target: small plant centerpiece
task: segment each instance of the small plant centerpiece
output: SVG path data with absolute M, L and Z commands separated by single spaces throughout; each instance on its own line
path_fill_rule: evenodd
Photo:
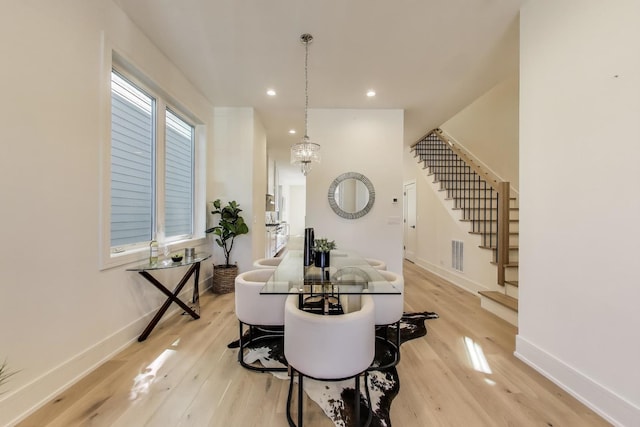
M 218 225 L 205 230 L 208 233 L 212 233 L 216 236 L 215 241 L 218 246 L 222 248 L 225 258 L 225 264 L 217 265 L 214 266 L 213 284 L 213 291 L 216 293 L 225 293 L 233 291 L 235 278 L 238 270 L 237 265 L 230 263 L 230 257 L 236 237 L 248 233 L 249 229 L 243 218 L 240 214 L 242 211 L 236 201 L 229 202 L 226 206 L 222 206 L 220 199 L 213 201 L 213 210 L 210 212 L 215 215 L 220 215 Z
M 336 249 L 335 241 L 330 241 L 325 238 L 314 239 L 314 244 L 312 249 L 314 253 L 314 263 L 316 267 L 324 268 L 330 266 L 330 251 Z

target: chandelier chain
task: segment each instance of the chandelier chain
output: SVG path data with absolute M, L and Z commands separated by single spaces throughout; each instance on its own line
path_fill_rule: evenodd
M 304 137 L 308 139 L 308 130 L 307 132 L 308 126 L 308 50 L 309 46 L 308 46 L 312 39 L 311 35 L 303 35 L 302 39 L 305 46 L 305 111 L 304 124 L 305 128 Z
M 301 40 L 305 47 L 305 60 L 304 64 L 305 92 L 304 129 L 304 136 L 301 141 L 291 146 L 291 163 L 299 165 L 302 173 L 305 177 L 310 172 L 313 163 L 320 163 L 320 145 L 311 141 L 308 135 L 308 106 L 309 102 L 308 85 L 308 45 L 313 39 L 313 35 L 305 33 L 301 35 Z

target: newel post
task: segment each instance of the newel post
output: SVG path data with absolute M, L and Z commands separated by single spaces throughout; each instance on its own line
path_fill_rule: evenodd
M 506 265 L 509 263 L 509 215 L 510 193 L 510 182 L 498 182 L 498 237 L 497 254 L 498 276 L 498 284 L 504 286 L 505 282 Z

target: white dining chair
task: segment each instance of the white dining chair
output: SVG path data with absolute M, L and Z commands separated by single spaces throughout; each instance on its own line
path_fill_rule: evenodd
M 375 312 L 373 298 L 367 294 L 362 295 L 361 309 L 352 313 L 337 315 L 319 315 L 300 310 L 298 295 L 293 294 L 288 297 L 285 307 L 285 324 L 284 351 L 290 370 L 290 382 L 287 403 L 287 419 L 290 426 L 295 426 L 291 413 L 291 406 L 294 377 L 298 372 L 298 411 L 297 415 L 298 427 L 303 427 L 303 403 L 304 377 L 325 381 L 334 381 L 355 378 L 355 387 L 354 411 L 356 420 L 354 425 L 360 426 L 360 375 L 364 374 L 364 385 L 368 402 L 370 402 L 367 378 L 367 370 L 375 357 Z M 369 404 L 369 414 L 366 425 L 370 424 L 372 416 Z
M 386 270 L 387 266 L 385 262 L 381 260 L 372 258 L 365 258 L 366 261 L 374 268 L 378 270 Z
M 277 268 L 282 260 L 282 257 L 274 257 L 270 258 L 263 258 L 255 260 L 253 264 L 253 267 L 257 269 L 273 269 Z
M 282 336 L 283 332 L 276 327 L 284 327 L 284 308 L 287 295 L 263 295 L 259 293 L 261 289 L 274 273 L 275 269 L 258 269 L 248 271 L 238 275 L 235 280 L 235 309 L 239 324 L 239 350 L 238 359 L 241 365 L 248 369 L 262 371 L 285 371 L 287 368 L 270 368 L 253 366 L 245 361 L 244 350 L 248 345 L 264 339 Z M 244 336 L 244 325 L 248 325 L 248 341 Z M 262 328 L 260 336 L 254 337 L 256 328 Z
M 390 346 L 393 358 L 393 360 L 379 366 L 371 367 L 371 369 L 385 369 L 397 365 L 400 360 L 400 323 L 404 310 L 404 279 L 402 275 L 389 271 L 378 271 L 382 276 L 398 290 L 402 293 L 398 294 L 372 294 L 375 304 L 375 324 L 378 331 L 376 338 L 382 340 Z M 393 341 L 388 339 L 389 328 L 394 325 L 395 333 Z

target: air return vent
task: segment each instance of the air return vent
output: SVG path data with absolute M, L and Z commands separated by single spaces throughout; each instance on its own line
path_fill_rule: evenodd
M 452 269 L 462 272 L 463 270 L 463 241 L 452 240 Z

